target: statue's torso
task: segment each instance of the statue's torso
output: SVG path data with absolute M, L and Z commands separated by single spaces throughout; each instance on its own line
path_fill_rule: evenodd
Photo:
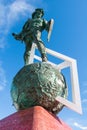
M 34 19 L 29 19 L 26 24 L 28 25 L 26 27 L 25 25 L 25 30 L 34 31 L 36 30 L 37 32 L 37 30 L 41 32 L 44 28 L 44 20 L 40 18 L 36 18 Z
M 43 27 L 43 19 L 39 19 L 41 18 L 37 19 L 32 19 L 30 23 L 30 27 L 32 28 L 35 27 L 39 29 L 42 29 Z
M 41 18 L 32 18 L 34 19 L 29 19 L 25 24 L 23 28 L 22 35 L 24 40 L 25 39 L 29 39 L 27 38 L 31 39 L 30 38 L 33 40 L 36 38 L 34 37 L 38 37 L 38 40 L 41 36 L 41 32 L 45 29 L 46 24 L 45 26 L 45 20 Z

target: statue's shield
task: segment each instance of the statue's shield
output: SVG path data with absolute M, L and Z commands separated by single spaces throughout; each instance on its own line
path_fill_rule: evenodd
M 48 23 L 49 24 L 48 35 L 47 39 L 49 42 L 50 38 L 52 32 L 54 21 L 52 18 Z

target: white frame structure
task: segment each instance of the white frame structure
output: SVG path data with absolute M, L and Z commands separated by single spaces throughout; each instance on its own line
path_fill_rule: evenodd
M 70 72 L 71 78 L 70 76 L 71 80 L 72 92 L 72 101 L 70 101 L 66 99 L 65 99 L 62 97 L 58 96 L 56 99 L 56 101 L 60 102 L 66 106 L 67 107 L 77 112 L 78 113 L 82 114 L 82 109 L 81 105 L 80 92 L 79 86 L 78 75 L 77 68 L 77 64 L 75 59 L 69 57 L 54 51 L 47 48 L 46 47 L 46 52 L 51 55 L 59 59 L 63 60 L 63 62 L 59 64 L 56 64 L 52 62 L 48 61 L 47 63 L 49 63 L 56 67 L 57 69 L 61 71 L 61 70 L 66 68 L 68 67 L 70 68 Z M 31 53 L 29 63 L 30 64 L 34 62 L 34 59 L 36 59 L 40 61 L 41 61 L 41 58 L 39 56 L 35 55 L 35 49 L 37 48 L 34 42 L 32 46 Z

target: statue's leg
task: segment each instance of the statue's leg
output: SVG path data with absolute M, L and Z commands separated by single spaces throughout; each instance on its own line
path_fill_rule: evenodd
M 39 51 L 40 51 L 41 56 L 42 60 L 42 62 L 47 62 L 47 58 L 45 45 L 44 44 L 40 38 L 40 33 L 39 33 L 35 35 L 34 34 L 34 39 Z
M 41 54 L 42 62 L 47 62 L 47 57 L 46 53 L 43 53 Z
M 28 43 L 30 44 L 26 44 L 24 56 L 24 61 L 25 65 L 28 65 L 29 63 L 29 61 L 31 49 L 32 44 Z
M 42 60 L 43 62 L 47 62 L 47 60 L 46 49 L 44 43 L 40 40 L 38 40 L 37 44 L 36 42 L 39 52 L 40 50 Z

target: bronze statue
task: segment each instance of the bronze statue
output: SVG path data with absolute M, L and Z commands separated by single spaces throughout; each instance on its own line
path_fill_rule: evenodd
M 47 22 L 46 20 L 42 18 L 44 14 L 44 13 L 43 9 L 37 8 L 39 9 L 34 10 L 36 11 L 32 13 L 32 19 L 28 19 L 25 23 L 23 27 L 21 32 L 18 34 L 12 33 L 12 34 L 16 40 L 20 40 L 24 42 L 26 47 L 24 55 L 24 59 L 25 65 L 28 65 L 30 54 L 33 41 L 35 43 L 36 43 L 37 46 L 41 54 L 42 61 L 45 62 L 47 61 L 46 49 L 44 44 L 42 40 L 41 39 L 41 34 L 44 29 L 48 32 L 48 42 L 49 40 L 53 24 L 53 19 L 51 19 L 51 20 Z
M 48 33 L 48 42 L 50 37 L 53 25 L 53 21 L 51 18 L 51 20 L 47 22 L 46 20 L 42 18 L 44 14 L 44 13 L 43 9 L 36 9 L 34 13 L 32 15 L 32 19 L 28 19 L 24 25 L 22 31 L 18 34 L 13 33 L 13 35 L 16 40 L 20 40 L 24 42 L 26 46 L 26 49 L 24 55 L 25 66 L 19 71 L 13 79 L 11 90 L 11 97 L 12 95 L 13 104 L 17 110 L 20 110 L 29 108 L 34 106 L 38 106 L 38 105 L 43 107 L 49 111 L 55 114 L 59 112 L 65 106 L 60 102 L 56 101 L 56 97 L 60 96 L 64 98 L 67 98 L 67 85 L 64 77 L 62 73 L 57 68 L 50 64 L 45 61 L 47 61 L 46 50 L 45 46 L 41 38 L 42 31 L 45 29 Z M 31 51 L 32 43 L 35 42 L 41 54 L 41 57 L 43 62 L 40 62 L 29 64 L 29 60 Z

